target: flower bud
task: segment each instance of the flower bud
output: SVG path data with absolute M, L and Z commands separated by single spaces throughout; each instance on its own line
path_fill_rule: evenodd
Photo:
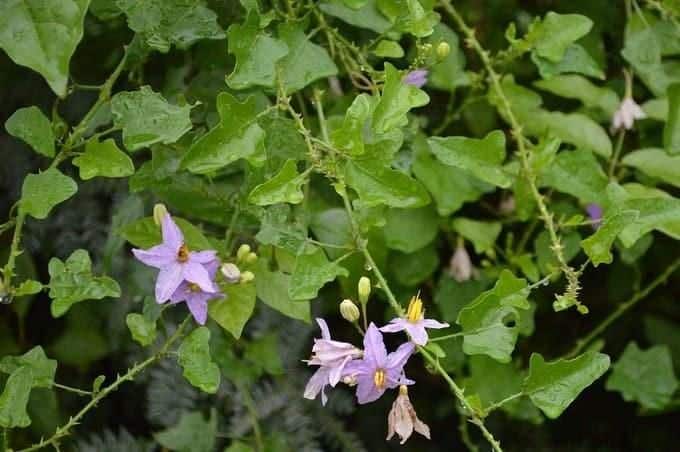
M 241 273 L 241 275 L 240 282 L 244 284 L 252 281 L 255 279 L 255 275 L 250 271 L 248 271 Z
M 443 60 L 445 58 L 450 54 L 451 47 L 450 46 L 447 42 L 443 41 L 438 44 L 436 51 L 438 58 Z
M 247 254 L 245 258 L 245 262 L 248 264 L 253 264 L 257 261 L 258 257 L 256 253 L 252 252 L 251 252 Z
M 451 276 L 458 282 L 468 281 L 472 275 L 472 263 L 468 253 L 463 245 L 459 245 L 451 258 L 449 269 Z
M 365 304 L 367 303 L 371 292 L 371 282 L 369 278 L 362 276 L 358 283 L 358 294 L 360 303 Z
M 340 303 L 339 309 L 341 314 L 344 319 L 352 323 L 357 321 L 360 316 L 360 312 L 358 308 L 352 300 L 346 299 Z
M 154 205 L 153 210 L 153 216 L 154 222 L 157 226 L 161 225 L 163 220 L 168 213 L 167 209 L 165 205 L 161 203 L 158 203 Z
M 243 261 L 248 255 L 251 251 L 251 247 L 247 244 L 243 244 L 238 248 L 237 253 L 237 260 L 239 261 Z
M 224 263 L 221 267 L 221 272 L 225 278 L 227 282 L 231 283 L 235 283 L 240 281 L 242 276 L 239 268 L 235 264 L 231 263 Z

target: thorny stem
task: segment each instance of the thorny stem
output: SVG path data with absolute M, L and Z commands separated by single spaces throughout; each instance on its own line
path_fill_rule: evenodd
M 587 335 L 578 341 L 574 347 L 566 356 L 567 359 L 577 355 L 595 339 L 600 335 L 615 321 L 638 303 L 647 297 L 655 288 L 664 283 L 674 272 L 680 268 L 680 257 L 669 266 L 656 278 L 648 285 L 643 289 L 637 292 L 627 301 L 618 305 L 614 311 L 601 322 Z
M 127 59 L 129 46 L 128 45 L 120 62 L 109 77 L 102 86 L 98 99 L 79 123 L 74 127 L 60 151 L 54 158 L 48 168 L 51 169 L 55 168 L 70 155 L 71 151 L 77 142 L 87 130 L 89 123 L 103 103 L 110 99 L 113 86 L 120 75 Z M 9 292 L 13 292 L 11 281 L 14 274 L 15 260 L 19 253 L 19 249 L 23 227 L 25 221 L 26 215 L 20 205 L 15 222 L 15 226 L 8 260 L 3 270 L 3 275 L 5 279 L 5 284 Z
M 367 263 L 385 294 L 390 305 L 397 315 L 401 317 L 405 316 L 405 311 L 396 299 L 387 282 L 368 249 L 366 240 L 362 238 L 344 187 L 340 191 L 346 210 L 351 222 L 357 247 L 362 253 Z M 433 356 L 423 347 L 418 346 L 418 350 L 424 358 L 445 380 L 463 408 L 468 414 L 470 421 L 477 426 L 490 444 L 495 452 L 502 452 L 500 444 L 487 429 L 482 420 L 476 413 L 466 400 L 463 391 L 443 368 L 437 359 Z
M 521 125 L 512 110 L 511 104 L 502 87 L 499 74 L 495 71 L 488 51 L 484 49 L 475 35 L 475 31 L 467 25 L 463 18 L 449 0 L 440 0 L 439 4 L 450 16 L 465 36 L 468 44 L 478 55 L 490 79 L 492 89 L 499 98 L 517 144 L 521 170 L 529 186 L 530 190 L 539 210 L 540 216 L 543 221 L 551 239 L 551 248 L 568 283 L 566 295 L 577 308 L 580 304 L 576 297 L 580 288 L 578 279 L 580 274 L 567 264 L 563 251 L 563 246 L 557 232 L 553 216 L 546 204 L 543 196 L 538 189 L 536 182 L 536 177 L 531 167 L 529 151 L 526 147 Z
M 75 393 L 79 395 L 86 396 L 91 396 L 94 394 L 90 391 L 87 391 L 65 385 L 60 384 L 55 382 L 53 385 L 55 387 L 66 391 Z
M 29 452 L 38 450 L 49 445 L 57 447 L 60 439 L 70 434 L 70 430 L 76 427 L 81 419 L 103 399 L 116 390 L 126 381 L 133 381 L 136 376 L 149 366 L 160 360 L 167 354 L 170 347 L 183 336 L 183 331 L 192 317 L 189 314 L 177 328 L 171 337 L 167 339 L 159 351 L 145 360 L 136 364 L 123 375 L 118 377 L 114 382 L 95 394 L 90 401 L 80 411 L 70 418 L 68 422 L 62 426 L 57 428 L 54 434 L 49 438 L 16 452 Z
M 617 137 L 617 140 L 614 152 L 611 158 L 609 167 L 608 174 L 610 180 L 614 180 L 615 178 L 614 174 L 616 169 L 622 148 L 623 143 L 625 135 L 625 128 L 622 128 Z

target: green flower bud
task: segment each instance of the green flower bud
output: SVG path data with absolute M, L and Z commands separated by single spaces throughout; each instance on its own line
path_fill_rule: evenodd
M 239 261 L 243 261 L 248 255 L 251 251 L 251 247 L 247 244 L 242 244 L 239 248 L 237 252 L 237 260 Z
M 168 211 L 165 205 L 161 203 L 158 203 L 154 205 L 153 210 L 153 216 L 154 222 L 157 226 L 161 225 L 163 220 L 168 213 Z
M 256 253 L 252 252 L 249 252 L 245 258 L 245 262 L 248 264 L 253 264 L 257 261 L 258 257 Z
M 346 299 L 340 303 L 339 308 L 341 314 L 344 319 L 352 323 L 357 321 L 360 317 L 360 312 L 358 308 L 352 300 Z
M 447 42 L 443 41 L 438 44 L 436 51 L 437 55 L 438 58 L 443 60 L 445 58 L 450 54 L 451 49 L 450 45 Z
M 358 285 L 358 289 L 359 301 L 363 304 L 367 303 L 371 292 L 371 282 L 369 278 L 364 276 L 359 279 Z
M 246 272 L 241 273 L 240 283 L 245 284 L 251 282 L 255 279 L 255 275 L 251 272 L 250 271 L 246 271 Z

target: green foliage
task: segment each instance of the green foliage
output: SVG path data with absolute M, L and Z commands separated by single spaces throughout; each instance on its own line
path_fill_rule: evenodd
M 213 301 L 209 305 L 209 316 L 214 320 L 223 328 L 232 334 L 236 340 L 240 338 L 246 323 L 252 316 L 256 301 L 256 289 L 254 284 L 229 285 L 225 287 L 224 293 L 224 297 Z
M 37 152 L 48 157 L 54 157 L 55 153 L 55 139 L 51 123 L 38 107 L 33 106 L 19 109 L 10 116 L 5 123 L 5 128 L 9 134 L 24 141 L 28 144 Z
M 217 429 L 217 417 L 213 409 L 207 421 L 201 412 L 192 412 L 183 414 L 178 423 L 178 424 L 163 431 L 155 433 L 154 437 L 163 447 L 180 452 L 210 452 L 214 451 Z
M 183 340 L 178 351 L 178 361 L 183 370 L 184 377 L 194 386 L 207 393 L 215 393 L 219 387 L 220 381 L 220 374 L 218 366 L 212 361 L 209 348 L 210 332 L 208 328 L 204 327 L 200 327 L 195 330 Z
M 304 196 L 301 188 L 307 181 L 306 173 L 298 174 L 295 161 L 289 158 L 277 174 L 269 180 L 255 187 L 249 196 L 249 202 L 262 206 L 285 202 L 293 204 L 298 204 L 303 200 Z
M 45 219 L 54 207 L 73 196 L 77 190 L 77 185 L 75 181 L 62 173 L 57 168 L 51 168 L 39 174 L 30 174 L 26 176 L 22 188 L 21 209 L 27 214 L 38 219 Z
M 73 160 L 73 164 L 80 169 L 80 179 L 87 180 L 98 176 L 114 178 L 127 177 L 134 174 L 134 165 L 129 156 L 119 149 L 111 138 L 102 142 L 96 140 L 87 142 L 84 153 Z
M 18 427 L 23 428 L 31 425 L 31 420 L 27 414 L 26 409 L 33 382 L 33 375 L 30 367 L 26 366 L 21 366 L 11 373 L 5 384 L 4 390 L 0 396 L 0 426 L 4 428 L 14 428 Z
M 54 381 L 57 365 L 57 361 L 48 359 L 42 347 L 37 346 L 20 356 L 7 356 L 0 360 L 0 371 L 8 374 L 12 374 L 24 366 L 31 371 L 32 387 L 36 387 L 51 388 Z

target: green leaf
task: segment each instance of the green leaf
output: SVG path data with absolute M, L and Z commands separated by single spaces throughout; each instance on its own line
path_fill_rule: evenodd
M 204 392 L 213 394 L 216 393 L 220 383 L 220 372 L 218 366 L 212 361 L 209 344 L 210 336 L 210 330 L 206 327 L 201 326 L 190 333 L 182 342 L 178 350 L 178 362 L 183 370 L 183 376 L 194 386 Z
M 153 91 L 149 86 L 142 86 L 138 91 L 124 91 L 117 94 L 111 99 L 111 112 L 113 116 L 114 125 L 118 128 L 122 128 L 123 140 L 124 145 L 128 150 L 133 151 L 158 143 L 171 144 L 177 141 L 193 127 L 190 119 L 191 105 L 178 106 L 168 103 L 162 95 Z
M 282 83 L 287 94 L 300 90 L 314 81 L 338 74 L 337 67 L 324 48 L 311 42 L 305 34 L 304 29 L 294 23 L 282 23 L 278 29 L 279 37 L 287 46 L 290 51 L 280 62 Z
M 31 422 L 26 410 L 33 382 L 33 375 L 30 367 L 26 366 L 22 366 L 17 369 L 10 375 L 5 384 L 3 392 L 0 396 L 0 426 L 4 428 L 24 428 L 29 426 Z
M 605 216 L 603 222 L 595 233 L 580 243 L 582 247 L 596 268 L 600 263 L 610 264 L 613 259 L 610 249 L 619 233 L 627 226 L 637 220 L 639 213 L 634 210 L 620 211 L 611 216 Z
M 251 192 L 248 198 L 249 202 L 256 205 L 263 206 L 280 203 L 299 204 L 304 198 L 304 194 L 301 188 L 308 180 L 308 170 L 301 174 L 297 173 L 297 166 L 295 160 L 289 159 L 275 176 L 263 183 L 255 187 Z
M 217 417 L 214 408 L 211 412 L 210 418 L 206 420 L 201 412 L 183 412 L 177 424 L 153 435 L 156 441 L 164 448 L 179 452 L 214 452 L 217 435 Z
M 459 217 L 454 219 L 452 225 L 453 229 L 466 239 L 473 243 L 476 253 L 480 254 L 492 249 L 502 229 L 501 223 L 497 222 L 492 222 L 478 221 L 466 218 Z
M 439 21 L 439 14 L 432 11 L 432 5 L 429 3 L 427 11 L 423 6 L 419 0 L 379 0 L 378 5 L 384 14 L 394 19 L 394 29 L 398 31 L 411 34 L 419 38 L 423 38 L 429 36 L 433 33 L 433 28 Z
M 604 204 L 608 179 L 596 158 L 590 151 L 583 149 L 578 149 L 573 151 L 563 151 L 559 153 L 553 162 L 542 175 L 543 183 L 557 190 L 571 195 L 577 198 L 583 203 L 593 203 Z
M 423 91 L 416 87 L 403 82 L 401 73 L 393 66 L 389 63 L 385 63 L 385 82 L 381 96 L 374 110 L 372 127 L 378 133 L 384 133 L 396 128 L 405 126 L 408 122 L 407 114 L 411 109 L 423 106 L 429 103 L 429 96 Z
M 223 287 L 224 297 L 213 300 L 208 304 L 208 310 L 210 317 L 214 320 L 224 329 L 233 335 L 236 340 L 240 338 L 245 325 L 252 315 L 256 304 L 256 288 L 254 283 L 247 284 L 236 284 Z
M 414 142 L 415 159 L 412 166 L 413 173 L 416 177 L 427 189 L 436 203 L 438 213 L 442 216 L 448 216 L 461 208 L 464 203 L 478 200 L 483 194 L 494 190 L 493 186 L 470 175 L 465 171 L 442 163 L 432 154 L 425 138 L 420 135 Z
M 225 80 L 231 89 L 243 89 L 254 86 L 273 87 L 276 74 L 276 63 L 288 54 L 289 50 L 285 43 L 269 36 L 266 32 L 259 30 L 260 18 L 256 10 L 250 10 L 244 24 L 232 24 L 228 30 L 229 52 L 235 56 L 236 62 L 233 72 Z
M 668 107 L 667 121 L 664 127 L 663 136 L 664 147 L 670 155 L 676 155 L 680 154 L 680 83 L 676 83 L 669 86 L 667 91 Z
M 130 242 L 133 246 L 146 249 L 159 244 L 162 242 L 161 233 L 161 228 L 154 221 L 153 217 L 146 217 L 127 224 L 119 231 L 126 241 Z M 185 242 L 190 249 L 199 250 L 211 249 L 212 245 L 204 235 L 200 229 L 187 221 L 173 215 L 173 219 L 177 224 L 184 236 Z
M 270 375 L 281 375 L 285 373 L 279 351 L 279 338 L 277 334 L 272 332 L 265 335 L 247 344 L 246 349 L 244 354 L 244 358 Z
M 82 180 L 87 180 L 97 176 L 116 178 L 126 177 L 134 174 L 135 169 L 132 161 L 129 156 L 119 149 L 113 139 L 108 139 L 102 142 L 95 139 L 87 141 L 84 153 L 73 159 L 72 163 L 80 169 L 80 176 Z
M 366 0 L 361 8 L 355 9 L 347 6 L 343 0 L 326 0 L 319 4 L 319 7 L 325 14 L 336 17 L 349 24 L 358 27 L 368 29 L 380 34 L 386 32 L 392 25 L 378 9 L 376 4 L 379 0 Z
M 604 79 L 605 75 L 600 66 L 584 47 L 578 44 L 570 44 L 567 48 L 563 58 L 558 62 L 554 62 L 548 59 L 542 57 L 535 53 L 531 55 L 532 60 L 537 67 L 542 78 L 549 79 L 559 74 L 568 73 L 577 73 L 600 79 Z
M 430 137 L 428 142 L 433 153 L 442 163 L 459 168 L 470 173 L 479 179 L 497 186 L 505 188 L 509 187 L 511 183 L 509 175 L 504 172 L 502 166 L 506 156 L 505 145 L 505 136 L 502 131 L 491 131 L 484 139 L 478 139 L 459 136 L 455 137 Z
M 414 287 L 420 284 L 432 276 L 439 266 L 439 256 L 433 244 L 423 247 L 412 253 L 392 252 L 389 256 L 390 270 L 397 282 L 403 286 Z
M 362 202 L 369 206 L 374 206 L 380 204 L 385 204 L 392 207 L 409 208 L 421 207 L 429 203 L 430 198 L 424 187 L 418 182 L 402 172 L 381 165 L 371 161 L 356 162 L 348 161 L 345 167 L 345 176 L 347 184 L 357 192 Z
M 31 369 L 32 381 L 32 386 L 36 387 L 51 388 L 53 384 L 57 366 L 57 360 L 48 359 L 42 347 L 36 346 L 20 356 L 4 356 L 0 362 L 0 371 L 8 374 L 12 374 L 21 367 L 25 367 Z
M 0 14 L 0 46 L 15 63 L 39 72 L 58 96 L 64 97 L 66 93 L 70 60 L 83 35 L 83 24 L 90 0 L 10 0 L 4 2 L 2 14 Z
M 157 335 L 156 326 L 156 322 L 145 317 L 144 315 L 136 313 L 131 313 L 126 316 L 126 324 L 134 340 L 143 346 L 147 346 L 153 343 Z
M 552 419 L 559 417 L 562 413 L 581 392 L 606 372 L 611 361 L 607 355 L 593 351 L 589 351 L 571 360 L 560 359 L 552 362 L 546 362 L 540 354 L 535 353 L 531 354 L 529 374 L 523 383 L 523 392 L 528 395 L 534 404 L 543 411 L 546 416 Z
M 217 15 L 199 0 L 116 0 L 117 6 L 126 14 L 129 27 L 139 35 L 149 47 L 164 53 L 168 52 L 173 44 L 181 49 L 185 49 L 201 39 L 224 39 L 225 35 L 217 21 Z
M 636 342 L 629 342 L 619 359 L 612 367 L 612 372 L 606 382 L 606 390 L 621 392 L 625 401 L 636 401 L 645 408 L 652 409 L 663 409 L 670 401 L 678 386 L 678 381 L 673 370 L 673 365 L 669 348 L 665 345 L 656 345 L 644 351 L 638 348 Z
M 13 136 L 22 140 L 28 144 L 38 153 L 48 157 L 54 157 L 55 153 L 55 139 L 50 120 L 45 116 L 39 108 L 35 106 L 20 108 L 14 112 L 5 123 L 5 127 L 8 133 Z
M 386 217 L 386 223 L 383 230 L 387 247 L 407 253 L 413 252 L 426 246 L 434 240 L 439 229 L 439 218 L 435 212 L 430 206 L 417 209 L 388 209 Z
M 467 355 L 485 354 L 500 362 L 509 362 L 520 330 L 519 324 L 520 316 L 518 309 L 529 309 L 530 305 L 527 299 L 529 290 L 524 279 L 514 277 L 511 272 L 504 270 L 500 275 L 499 280 L 493 288 L 483 293 L 461 310 L 456 321 L 462 327 L 463 339 L 463 350 Z
M 591 108 L 598 108 L 604 112 L 608 116 L 612 116 L 619 106 L 620 100 L 616 92 L 608 88 L 597 86 L 584 77 L 577 75 L 559 75 L 546 80 L 541 80 L 534 82 L 535 86 L 541 89 L 565 98 L 578 100 L 582 102 L 584 106 Z
M 38 219 L 46 219 L 53 207 L 73 196 L 77 190 L 77 185 L 75 181 L 69 177 L 63 174 L 57 168 L 51 168 L 39 174 L 28 174 L 24 180 L 22 188 L 22 197 L 20 203 L 20 208 L 27 214 Z
M 257 117 L 257 102 L 255 96 L 250 96 L 241 103 L 229 93 L 224 92 L 217 95 L 217 108 L 220 118 L 220 122 L 191 146 L 182 160 L 181 167 L 194 173 L 203 174 L 218 170 L 240 159 L 247 159 L 253 166 L 262 166 L 266 157 L 264 148 L 265 132 L 255 121 Z
M 548 12 L 539 26 L 540 37 L 535 44 L 535 52 L 540 56 L 554 62 L 559 62 L 563 57 L 569 45 L 573 43 L 588 33 L 593 26 L 593 22 L 588 17 L 577 14 L 559 14 L 552 12 Z
M 373 49 L 373 54 L 379 57 L 388 58 L 402 58 L 404 55 L 404 50 L 398 42 L 389 40 L 381 40 L 376 46 L 374 50 Z
M 36 294 L 43 290 L 43 286 L 40 282 L 33 280 L 23 280 L 20 284 L 14 291 L 14 296 L 17 297 Z
M 680 188 L 680 155 L 672 156 L 667 153 L 662 149 L 651 148 L 634 151 L 624 156 L 622 160 L 622 164 L 638 169 L 647 175 L 672 185 Z
M 257 265 L 255 283 L 256 283 L 257 295 L 265 304 L 289 317 L 310 323 L 310 304 L 307 302 L 292 300 L 289 294 L 289 289 L 291 282 L 291 277 L 278 271 L 270 271 L 264 259 L 259 259 Z
M 450 47 L 450 52 L 445 58 L 441 59 L 433 51 L 428 62 L 430 67 L 430 72 L 428 75 L 428 87 L 453 92 L 459 87 L 469 84 L 469 78 L 464 70 L 466 62 L 464 54 L 460 47 L 458 35 L 446 25 L 441 22 L 435 25 L 433 34 L 427 38 L 427 42 L 435 48 L 442 42 L 448 43 Z
M 66 313 L 73 304 L 86 300 L 96 300 L 108 297 L 117 297 L 121 295 L 120 287 L 116 281 L 106 276 L 93 276 L 91 266 L 92 264 L 87 250 L 80 249 L 73 252 L 65 262 L 53 257 L 49 262 L 48 269 L 51 278 L 49 285 L 49 295 L 53 300 L 51 306 L 52 317 L 59 317 Z
M 336 262 L 329 262 L 323 249 L 308 244 L 298 255 L 295 261 L 295 265 L 288 288 L 288 296 L 293 300 L 310 300 L 316 298 L 320 289 L 329 282 L 333 281 L 339 276 L 349 276 L 349 272 Z
M 355 156 L 363 154 L 365 150 L 363 133 L 365 124 L 370 115 L 372 98 L 366 94 L 360 94 L 354 100 L 347 110 L 342 125 L 336 129 L 332 131 L 331 138 L 333 143 L 337 148 L 345 150 L 351 155 Z

